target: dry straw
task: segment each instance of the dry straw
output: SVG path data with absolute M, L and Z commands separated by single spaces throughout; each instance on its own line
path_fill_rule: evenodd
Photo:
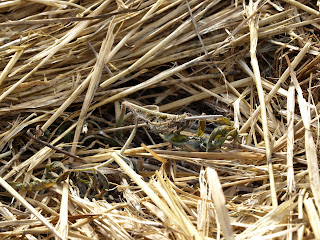
M 164 0 L 100 1 L 33 0 L 27 1 L 9 0 L 0 2 L 0 149 L 1 239 L 147 239 L 320 239 L 320 220 L 319 132 L 319 30 L 319 1 L 302 1 L 286 0 L 278 1 Z M 213 151 L 206 152 L 209 136 L 219 129 Z M 230 135 L 221 146 L 224 134 Z M 239 136 L 231 133 L 234 129 L 238 130 Z

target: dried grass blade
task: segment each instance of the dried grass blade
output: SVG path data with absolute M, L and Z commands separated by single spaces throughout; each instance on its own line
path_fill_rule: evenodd
M 165 164 L 166 162 L 167 164 L 167 160 L 153 151 L 153 150 L 149 148 L 143 143 L 140 145 L 148 152 L 156 159 Z
M 287 186 L 289 195 L 292 195 L 295 191 L 295 186 L 294 171 L 293 167 L 294 145 L 294 119 L 295 99 L 295 95 L 294 86 L 291 84 L 289 87 L 287 101 L 287 124 L 288 128 L 287 133 Z
M 290 74 L 290 71 L 289 66 L 282 75 L 266 97 L 265 102 L 267 105 L 271 100 L 277 93 L 282 83 L 288 78 Z M 292 68 L 295 69 L 308 51 L 311 46 L 311 39 L 310 39 L 299 52 L 299 53 L 291 64 Z M 251 116 L 245 123 L 239 131 L 239 133 L 245 133 L 248 128 L 249 128 L 251 124 L 253 119 L 256 119 L 261 110 L 261 109 L 260 105 L 252 114 Z
M 120 42 L 115 46 L 106 59 L 106 62 L 109 62 L 112 57 L 122 48 L 135 32 L 139 29 L 143 22 L 143 20 L 147 19 L 163 4 L 164 0 L 157 0 L 157 2 L 153 4 L 150 10 L 142 17 L 141 22 L 140 24 L 130 31 L 130 32 L 126 34 L 126 36 L 122 38 Z M 101 87 L 105 87 L 113 82 L 117 80 L 118 79 L 113 80 L 109 80 L 111 79 L 107 80 L 100 85 Z M 110 82 L 109 84 L 107 83 Z
M 278 205 L 276 191 L 275 186 L 275 182 L 273 173 L 273 169 L 271 160 L 272 156 L 272 152 L 269 135 L 269 131 L 265 99 L 264 91 L 262 85 L 260 72 L 259 65 L 256 54 L 257 50 L 258 34 L 258 25 L 256 22 L 256 16 L 249 19 L 250 37 L 250 49 L 251 63 L 253 70 L 254 78 L 258 92 L 259 99 L 260 103 L 261 114 L 263 130 L 264 141 L 266 149 L 266 154 L 269 173 L 270 179 L 270 186 L 272 202 L 273 207 L 276 207 Z M 248 7 L 248 15 L 251 16 L 256 12 L 257 8 L 257 4 L 259 1 L 254 4 L 252 0 L 250 0 Z
M 174 192 L 174 191 L 164 179 L 159 172 L 156 172 L 159 181 L 153 183 L 153 184 L 157 189 L 162 197 L 163 197 L 170 208 L 179 222 L 181 224 L 178 226 L 183 226 L 182 230 L 185 232 L 188 237 L 191 236 L 195 239 L 204 239 L 202 235 L 199 234 L 199 233 L 186 214 L 186 212 L 184 211 L 181 203 L 183 203 Z
M 65 239 L 55 228 L 47 219 L 43 216 L 31 205 L 14 189 L 1 177 L 0 178 L 0 183 L 3 188 L 4 188 L 15 198 L 27 209 L 37 218 L 51 231 L 54 235 L 60 239 Z
M 133 12 L 137 10 L 128 9 L 130 10 L 124 10 L 111 13 L 88 17 L 72 17 L 60 18 L 44 19 L 30 20 L 26 20 L 20 21 L 22 20 L 15 21 L 11 21 L 3 23 L 0 23 L 0 27 L 11 27 L 21 25 L 38 25 L 43 24 L 48 25 L 46 24 L 63 23 L 78 22 L 85 21 L 89 21 L 99 19 L 103 19 L 111 17 L 115 15 L 116 15 Z
M 61 202 L 60 209 L 59 221 L 58 225 L 57 229 L 58 228 L 62 236 L 66 239 L 68 239 L 69 228 L 68 219 L 68 214 L 69 210 L 68 206 L 69 192 L 69 183 L 68 185 L 69 176 L 66 181 L 63 183 L 62 192 Z
M 91 21 L 84 21 L 86 22 L 81 22 L 79 23 L 67 34 L 56 44 L 42 52 L 33 57 L 30 61 L 29 64 L 34 61 L 38 60 L 42 58 L 41 62 L 22 78 L 14 84 L 6 91 L 0 96 L 0 101 L 1 101 L 11 93 L 22 83 L 27 79 L 33 74 L 42 66 L 57 52 L 76 37 L 90 22 Z M 100 14 L 103 9 L 111 2 L 111 0 L 107 0 L 91 13 L 89 16 L 94 16 Z
M 0 151 L 1 151 L 6 143 L 16 135 L 20 132 L 32 122 L 32 120 L 30 121 L 31 117 L 32 118 L 37 115 L 34 113 L 30 115 L 27 118 L 20 122 L 16 121 L 11 128 L 11 129 L 3 133 L 2 136 L 0 134 L 1 139 L 0 140 Z M 41 118 L 42 117 L 37 117 L 36 120 L 40 120 Z
M 167 111 L 181 106 L 190 104 L 190 103 L 202 100 L 211 97 L 212 95 L 211 93 L 215 93 L 218 94 L 226 91 L 226 87 L 222 86 L 224 87 L 218 87 L 207 90 L 211 92 L 210 94 L 209 92 L 203 92 L 196 94 L 194 94 L 191 96 L 174 101 L 167 104 L 165 104 L 159 107 L 159 111 Z M 242 87 L 248 85 L 252 81 L 251 77 L 249 77 L 230 83 L 231 87 L 237 88 Z
M 305 99 L 304 99 L 302 90 L 297 79 L 294 71 L 287 56 L 286 57 L 287 61 L 290 69 L 291 79 L 296 89 L 298 95 L 297 97 L 300 111 L 302 119 L 305 129 L 305 147 L 306 155 L 308 166 L 308 173 L 309 173 L 311 189 L 314 196 L 316 205 L 320 210 L 320 178 L 317 153 L 317 148 L 313 139 L 311 128 L 311 122 L 310 109 Z
M 293 0 L 282 0 L 282 1 L 290 4 L 296 7 L 301 9 L 302 10 L 314 15 L 318 16 L 320 15 L 319 11 L 315 10 L 312 8 L 307 6 L 300 2 Z
M 13 0 L 11 1 L 1 2 L 0 5 L 0 9 L 3 8 L 10 7 L 21 4 L 22 1 L 20 0 Z
M 66 6 L 71 6 L 79 8 L 82 10 L 87 10 L 84 7 L 80 6 L 79 5 L 74 3 L 61 0 L 53 0 L 55 1 L 49 0 L 30 0 L 30 1 L 43 4 L 46 5 L 59 8 L 64 8 Z
M 212 159 L 229 160 L 236 159 L 241 160 L 239 159 L 246 160 L 251 160 L 255 161 L 263 159 L 265 155 L 264 153 L 244 152 L 225 152 L 227 153 L 219 152 L 192 152 L 180 151 L 160 150 L 153 150 L 158 154 L 170 155 L 177 156 L 188 157 L 193 158 Z
M 28 172 L 29 171 L 30 171 L 36 166 L 49 157 L 53 154 L 54 150 L 48 147 L 44 147 L 41 149 L 32 156 L 26 160 L 21 163 L 4 176 L 3 179 L 6 180 L 11 177 L 15 174 L 17 173 L 22 174 L 22 169 L 23 169 L 29 166 Z M 75 123 L 50 143 L 52 145 L 56 144 L 59 141 L 68 134 L 76 127 L 76 123 Z
M 189 18 L 189 19 L 185 21 L 174 31 L 146 53 L 132 65 L 123 71 L 107 80 L 100 84 L 101 87 L 106 87 L 116 81 L 120 78 L 124 76 L 133 71 L 144 63 L 149 59 L 156 53 L 161 50 L 171 42 L 183 33 L 191 23 L 193 18 Z M 197 18 L 206 12 L 206 9 L 197 14 L 197 15 L 193 17 L 197 19 Z M 211 3 L 213 5 L 217 4 L 221 0 L 216 0 Z M 208 57 L 206 53 L 205 58 Z M 146 84 L 147 87 L 150 84 Z M 185 65 L 184 63 L 182 66 Z M 190 62 L 189 65 L 190 67 Z
M 232 240 L 234 239 L 234 235 L 232 227 L 230 223 L 230 221 L 227 208 L 226 207 L 226 202 L 224 194 L 221 185 L 217 172 L 213 169 L 208 167 L 207 170 L 207 179 L 210 191 L 211 191 L 211 196 L 213 200 L 216 212 L 217 212 L 218 219 L 222 229 L 222 231 L 224 235 L 226 240 Z
M 114 28 L 113 18 L 110 23 L 109 26 L 107 34 L 105 38 L 102 43 L 101 47 L 92 75 L 85 98 L 83 103 L 75 132 L 72 146 L 71 150 L 71 154 L 75 154 L 80 135 L 82 131 L 82 129 L 87 113 L 89 107 L 96 91 L 101 78 L 102 72 L 103 69 L 105 65 L 105 61 L 104 60 L 106 56 L 110 53 L 110 50 L 114 40 L 113 30 Z
M 147 88 L 152 85 L 156 84 L 160 82 L 164 79 L 168 77 L 193 65 L 202 61 L 208 57 L 206 56 L 201 56 L 199 57 L 194 59 L 188 62 L 174 68 L 166 70 L 162 72 L 148 80 L 123 91 L 97 103 L 91 106 L 89 109 L 90 110 L 97 108 L 109 103 L 120 99 L 131 94 L 143 89 Z
M 190 24 L 191 20 L 188 20 L 182 24 L 173 32 L 158 44 L 150 50 L 139 59 L 133 64 L 120 73 L 112 77 L 100 84 L 101 87 L 106 87 L 119 79 L 124 76 L 131 72 L 135 69 L 140 66 L 156 53 L 162 49 L 181 34 L 184 32 L 186 27 Z
M 1 72 L 0 79 L 0 85 L 2 84 L 4 80 L 7 76 L 11 70 L 14 66 L 17 61 L 19 60 L 21 55 L 23 54 L 24 50 L 23 48 L 17 51 L 16 52 L 10 60 L 3 71 Z M 3 99 L 4 98 L 0 98 L 0 103 Z
M 176 224 L 182 229 L 184 229 L 184 224 L 180 222 L 176 215 L 174 213 L 163 200 L 161 200 L 157 194 L 150 188 L 146 182 L 144 182 L 138 174 L 126 164 L 124 160 L 116 153 L 112 153 L 111 156 L 131 179 L 133 181 L 142 189 L 159 208 L 159 209 L 163 211 L 166 216 L 175 224 Z M 194 239 L 199 240 L 204 238 L 197 234 L 191 237 L 194 237 Z
M 63 113 L 67 107 L 69 107 L 80 94 L 86 89 L 89 84 L 93 73 L 90 73 L 86 79 L 78 86 L 76 90 L 74 90 L 70 96 L 54 113 L 45 123 L 41 128 L 44 132 L 62 113 Z
M 296 198 L 294 198 L 284 202 L 272 210 L 259 220 L 249 227 L 244 231 L 236 236 L 236 240 L 253 239 L 262 239 L 262 237 L 266 232 L 270 233 L 270 230 L 274 229 L 284 221 L 290 212 L 291 210 L 295 208 L 297 204 L 294 200 Z
M 309 220 L 311 226 L 314 234 L 316 238 L 316 239 L 320 239 L 320 220 L 319 216 L 318 211 L 317 211 L 312 199 L 310 198 L 303 200 L 303 202 L 305 207 Z

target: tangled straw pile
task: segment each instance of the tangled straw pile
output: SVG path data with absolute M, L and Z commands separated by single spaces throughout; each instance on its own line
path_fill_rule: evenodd
M 163 0 L 95 0 L 1 0 L 0 5 L 1 17 L 0 56 L 0 94 L 1 204 L 0 239 L 7 239 L 188 239 L 320 239 L 320 182 L 318 161 L 319 121 L 319 13 L 316 1 L 283 0 L 279 1 Z M 238 143 L 230 139 L 214 152 L 188 152 L 159 138 L 157 123 L 165 132 L 175 131 L 171 124 L 185 124 L 182 117 L 185 113 L 194 116 L 219 114 L 232 120 L 239 131 Z M 182 133 L 186 136 L 195 136 L 195 122 Z M 162 116 L 149 116 L 148 110 Z M 132 106 L 143 106 L 139 111 Z

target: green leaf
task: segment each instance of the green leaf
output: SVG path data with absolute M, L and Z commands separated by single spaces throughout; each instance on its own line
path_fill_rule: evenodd
M 202 137 L 205 131 L 206 125 L 206 121 L 204 120 L 199 120 L 198 124 L 198 128 L 197 135 L 198 137 Z
M 207 145 L 206 151 L 209 152 L 213 151 L 218 148 L 222 146 L 223 142 L 224 143 L 228 136 L 232 136 L 235 140 L 236 139 L 238 134 L 236 129 L 235 129 L 231 126 L 225 125 L 221 125 L 216 128 L 211 132 Z

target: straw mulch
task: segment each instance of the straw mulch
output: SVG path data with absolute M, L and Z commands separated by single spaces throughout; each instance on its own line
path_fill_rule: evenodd
M 1 17 L 0 56 L 0 94 L 1 204 L 0 239 L 237 239 L 320 239 L 320 182 L 318 160 L 319 144 L 319 34 L 320 30 L 319 1 L 307 1 L 283 0 L 279 1 L 161 0 L 116 1 L 106 0 L 25 0 L 1 0 L 0 5 Z M 213 143 L 208 139 L 215 127 L 221 130 Z M 217 115 L 222 115 L 225 124 L 215 122 Z

